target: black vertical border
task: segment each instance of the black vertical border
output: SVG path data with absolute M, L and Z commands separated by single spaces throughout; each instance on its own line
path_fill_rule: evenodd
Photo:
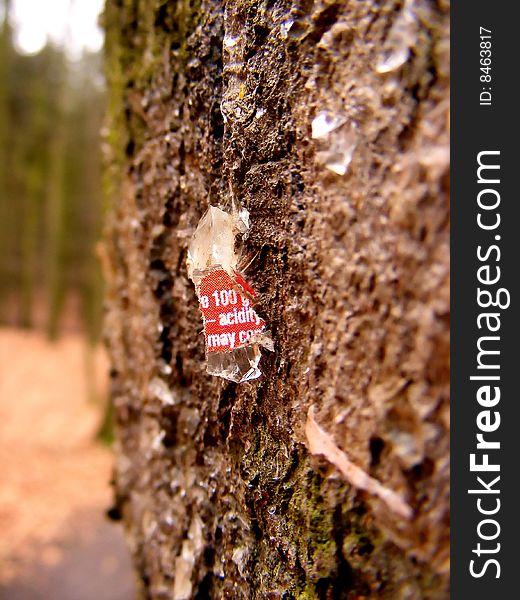
M 520 374 L 520 358 L 516 340 L 520 332 L 518 313 L 520 262 L 520 232 L 517 207 L 519 203 L 520 161 L 519 135 L 520 103 L 516 90 L 519 86 L 520 21 L 516 16 L 516 3 L 475 0 L 464 2 L 460 0 L 451 5 L 451 219 L 451 293 L 452 315 L 451 368 L 451 538 L 452 598 L 478 600 L 482 598 L 494 600 L 520 598 L 520 549 L 520 469 L 518 465 L 520 437 L 520 396 L 516 379 Z M 501 401 L 498 407 L 501 417 L 501 425 L 496 437 L 501 443 L 500 451 L 490 451 L 490 458 L 497 458 L 501 465 L 500 478 L 501 508 L 496 517 L 501 526 L 500 553 L 488 556 L 498 558 L 501 568 L 500 579 L 495 578 L 496 570 L 490 567 L 483 577 L 477 579 L 470 576 L 469 565 L 478 542 L 477 525 L 485 516 L 479 514 L 476 504 L 478 496 L 468 495 L 468 489 L 475 488 L 477 473 L 470 473 L 469 455 L 476 450 L 476 416 L 481 408 L 476 401 L 477 383 L 468 380 L 476 371 L 478 329 L 477 324 L 477 270 L 480 265 L 476 253 L 478 245 L 489 246 L 496 234 L 500 234 L 501 268 L 500 287 L 509 288 L 512 305 L 501 313 L 500 348 Z M 500 150 L 500 203 L 501 226 L 491 233 L 480 230 L 477 225 L 477 195 L 482 186 L 477 185 L 477 154 L 484 150 Z M 480 82 L 480 26 L 492 30 L 492 106 L 479 106 L 479 95 L 484 83 Z M 483 547 L 492 547 L 495 542 L 480 541 Z

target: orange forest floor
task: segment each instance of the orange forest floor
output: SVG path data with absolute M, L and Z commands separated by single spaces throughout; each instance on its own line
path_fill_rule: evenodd
M 0 328 L 0 599 L 5 600 L 28 600 L 41 598 L 57 600 L 130 600 L 133 596 L 132 576 L 128 554 L 120 528 L 106 520 L 105 511 L 111 504 L 110 482 L 112 463 L 111 450 L 96 440 L 107 395 L 107 360 L 101 349 L 89 353 L 83 337 L 78 334 L 67 334 L 51 345 L 41 333 Z

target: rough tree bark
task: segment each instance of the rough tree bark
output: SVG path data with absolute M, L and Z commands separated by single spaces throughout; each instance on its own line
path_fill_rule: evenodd
M 421 0 L 403 2 L 244 0 L 108 0 L 104 16 L 107 39 L 106 65 L 110 96 L 106 130 L 108 154 L 107 189 L 116 198 L 106 242 L 107 307 L 105 334 L 112 361 L 112 390 L 116 421 L 115 510 L 122 514 L 144 598 L 444 598 L 448 597 L 449 439 L 449 305 L 448 210 L 449 2 Z M 262 357 L 263 377 L 241 386 L 206 375 L 198 303 L 185 266 L 188 238 L 208 204 L 229 207 L 232 196 L 251 212 L 251 231 L 242 246 L 252 261 L 245 275 L 259 293 L 257 312 L 266 319 L 274 337 L 275 351 Z M 325 458 L 310 454 L 304 426 L 311 405 L 317 422 L 360 468 L 406 500 L 414 512 L 410 521 L 395 515 L 382 500 L 350 485 Z M 311 122 L 323 110 L 344 118 L 358 140 L 345 176 L 329 171 L 320 156 L 327 141 L 311 139 Z M 385 74 L 375 67 L 397 38 L 409 60 Z M 414 17 L 402 20 L 404 10 L 411 10 Z

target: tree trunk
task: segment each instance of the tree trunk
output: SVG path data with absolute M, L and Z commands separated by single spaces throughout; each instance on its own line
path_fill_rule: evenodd
M 107 39 L 106 67 L 110 94 L 106 131 L 108 152 L 107 191 L 115 200 L 106 240 L 107 308 L 105 334 L 112 361 L 112 392 L 116 423 L 115 513 L 122 513 L 144 598 L 372 598 L 407 599 L 448 597 L 449 529 L 449 210 L 448 206 L 449 2 L 420 0 L 400 2 L 269 1 L 108 0 L 104 16 Z M 262 378 L 239 385 L 205 374 L 204 340 L 195 289 L 186 272 L 187 243 L 208 205 L 231 209 L 232 202 L 250 211 L 251 229 L 241 246 L 250 263 L 244 274 L 259 294 L 256 308 L 272 332 L 276 350 L 262 356 Z M 309 437 L 323 429 L 340 455 L 378 481 L 376 493 L 359 471 L 342 473 L 329 454 L 321 457 Z M 411 506 L 412 518 L 392 506 L 389 495 Z

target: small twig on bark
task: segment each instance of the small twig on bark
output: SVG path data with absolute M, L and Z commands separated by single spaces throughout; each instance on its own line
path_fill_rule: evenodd
M 334 442 L 331 436 L 324 431 L 316 422 L 314 416 L 314 406 L 311 406 L 308 411 L 305 431 L 310 452 L 316 455 L 322 455 L 339 470 L 346 480 L 354 487 L 380 497 L 393 512 L 406 519 L 410 519 L 413 513 L 411 507 L 396 493 L 383 485 L 350 460 L 346 454 Z

